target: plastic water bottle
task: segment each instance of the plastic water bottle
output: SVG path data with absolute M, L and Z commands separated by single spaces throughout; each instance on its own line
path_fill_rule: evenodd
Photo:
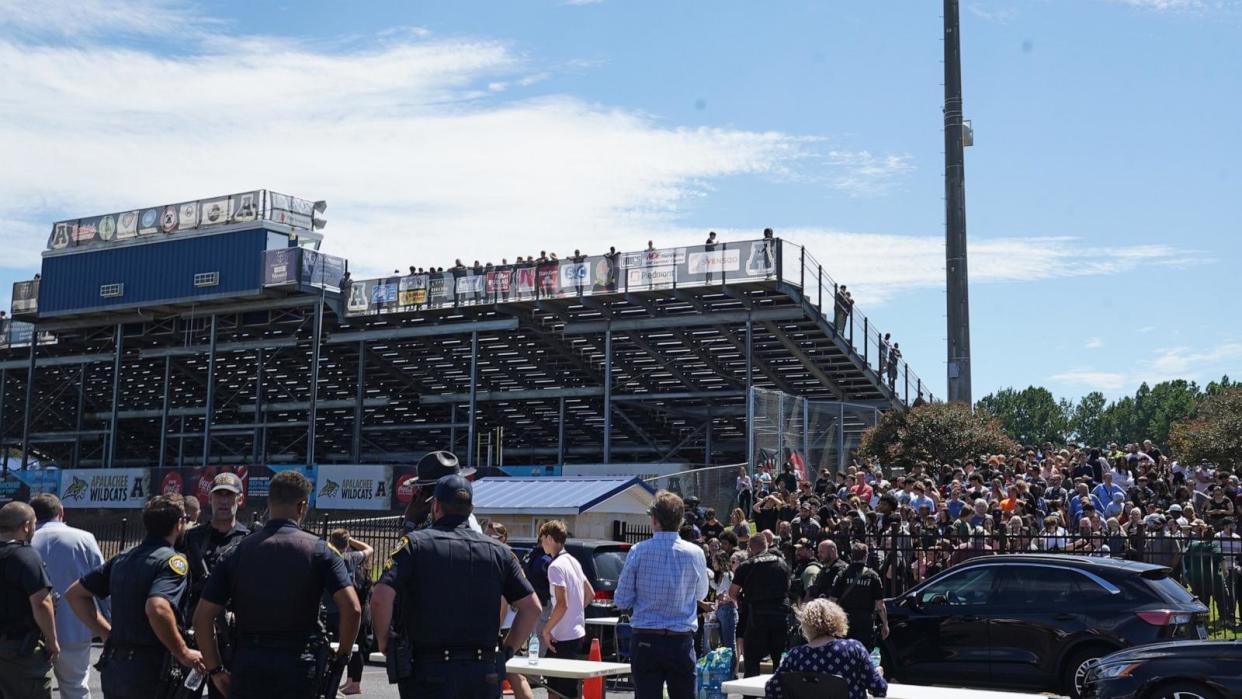
M 204 683 L 205 675 L 197 670 L 192 668 L 185 681 L 183 686 L 187 689 L 193 691 L 198 691 Z
M 882 655 L 880 650 L 877 646 L 872 649 L 870 653 L 870 661 L 874 668 L 880 668 L 882 660 Z
M 534 633 L 532 633 L 528 642 L 528 665 L 537 665 L 539 660 L 540 645 L 538 636 Z

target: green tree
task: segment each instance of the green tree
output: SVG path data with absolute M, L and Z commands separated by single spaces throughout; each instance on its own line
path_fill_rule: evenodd
M 973 412 L 968 405 L 957 403 L 931 403 L 905 411 L 895 410 L 884 414 L 878 422 L 864 433 L 859 450 L 862 455 L 878 458 L 884 466 L 898 466 L 908 469 L 918 463 L 944 463 L 972 458 L 985 454 L 1010 454 L 1016 446 L 993 416 L 985 411 Z
M 1069 412 L 1069 431 L 1076 440 L 1085 444 L 1100 445 L 1110 441 L 1110 435 L 1106 432 L 1105 413 L 1107 402 L 1102 392 L 1095 391 L 1084 395 L 1079 401 Z
M 1242 387 L 1235 385 L 1207 397 L 1199 403 L 1193 417 L 1180 420 L 1172 425 L 1171 446 L 1183 461 L 1190 462 L 1206 459 L 1220 466 L 1228 466 L 1235 470 L 1242 466 Z
M 1045 442 L 1061 443 L 1065 441 L 1069 427 L 1067 404 L 1059 403 L 1049 391 L 1042 387 L 1031 386 L 1021 391 L 1006 387 L 977 401 L 976 408 L 989 413 L 998 419 L 1006 433 L 1023 444 L 1041 444 Z

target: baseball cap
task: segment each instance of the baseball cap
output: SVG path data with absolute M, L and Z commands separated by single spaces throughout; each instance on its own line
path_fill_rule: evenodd
M 472 486 L 469 480 L 457 474 L 451 474 L 442 477 L 436 482 L 434 493 L 436 500 L 442 503 L 449 503 L 462 502 L 461 494 L 465 493 L 465 500 L 472 502 L 473 494 Z
M 234 473 L 227 472 L 216 475 L 213 480 L 210 492 L 226 491 L 238 494 L 242 494 L 242 480 Z

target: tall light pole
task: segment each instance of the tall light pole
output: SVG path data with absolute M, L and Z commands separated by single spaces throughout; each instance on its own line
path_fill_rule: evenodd
M 944 0 L 944 78 L 945 100 L 943 111 L 945 144 L 947 323 L 947 392 L 949 401 L 972 404 L 967 251 L 964 179 L 964 138 L 969 128 L 963 120 L 960 43 L 959 0 Z

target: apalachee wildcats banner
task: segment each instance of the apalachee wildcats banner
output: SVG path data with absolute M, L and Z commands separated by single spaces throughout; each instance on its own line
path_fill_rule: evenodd
M 61 500 L 65 508 L 142 508 L 150 494 L 148 469 L 140 468 L 121 469 L 70 469 L 61 471 Z
M 386 510 L 390 507 L 391 467 L 386 465 L 359 464 L 337 465 L 322 465 L 318 466 L 316 482 L 316 508 L 323 509 Z

